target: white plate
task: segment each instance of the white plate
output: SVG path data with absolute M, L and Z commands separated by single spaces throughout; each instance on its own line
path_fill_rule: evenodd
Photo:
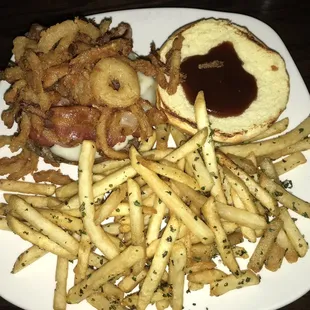
M 91 16 L 98 21 L 105 17 L 112 17 L 114 26 L 122 21 L 130 22 L 133 29 L 134 43 L 134 50 L 140 54 L 148 54 L 150 41 L 154 40 L 159 47 L 173 31 L 183 25 L 201 18 L 213 17 L 220 18 L 227 18 L 238 24 L 247 26 L 251 31 L 269 46 L 277 51 L 282 55 L 286 62 L 291 81 L 291 91 L 288 107 L 281 117 L 290 116 L 290 129 L 302 121 L 310 113 L 310 105 L 309 94 L 297 68 L 288 51 L 280 38 L 269 26 L 254 18 L 242 15 L 193 9 L 167 8 L 163 9 L 148 9 L 124 11 L 101 14 Z M 264 270 L 260 273 L 262 280 L 260 285 L 234 291 L 220 297 L 210 297 L 208 285 L 202 290 L 185 295 L 185 310 L 201 309 L 218 310 L 231 309 L 246 310 L 250 309 L 263 310 L 277 309 L 295 300 L 307 292 L 310 288 L 310 282 L 308 278 L 310 271 L 310 257 L 309 252 L 306 257 L 291 265 L 284 262 L 282 267 L 278 272 L 274 273 Z M 0 294 L 6 299 L 24 309 L 31 310 L 45 310 L 52 309 L 54 286 L 55 256 L 48 254 L 37 262 L 16 275 L 9 274 L 14 262 L 18 255 L 30 245 L 11 233 L 0 231 L 0 238 L 1 253 L 0 258 Z M 306 164 L 283 177 L 293 179 L 293 193 L 306 200 L 310 201 L 310 194 L 308 186 L 310 179 L 310 165 Z M 310 224 L 309 220 L 293 215 L 298 218 L 297 224 L 306 239 L 310 239 Z M 68 305 L 68 309 L 94 309 L 84 302 L 77 305 Z M 7 83 L 0 83 L 1 99 L 4 92 L 7 87 Z M 7 130 L 2 123 L 0 129 L 1 134 L 9 134 Z M 75 168 L 65 166 L 66 171 L 75 174 Z M 1 157 L 7 154 L 7 149 L 2 149 L 0 153 Z M 246 265 L 244 261 L 239 260 L 243 269 Z M 72 286 L 72 276 L 68 285 Z

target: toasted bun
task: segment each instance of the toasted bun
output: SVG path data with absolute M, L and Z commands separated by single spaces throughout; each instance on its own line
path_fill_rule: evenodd
M 209 116 L 212 128 L 215 131 L 213 137 L 215 141 L 231 143 L 238 143 L 254 137 L 264 131 L 274 123 L 286 107 L 289 95 L 289 78 L 284 61 L 278 53 L 268 47 L 251 33 L 248 29 L 232 23 L 228 20 L 211 18 L 197 21 L 182 28 L 173 33 L 163 45 L 160 50 L 161 61 L 166 62 L 166 54 L 171 49 L 172 43 L 176 36 L 181 32 L 184 39 L 181 52 L 181 61 L 190 56 L 207 54 L 210 49 L 226 41 L 232 42 L 239 57 L 243 62 L 244 69 L 256 78 L 257 86 L 258 90 L 257 97 L 241 115 L 237 116 L 220 118 L 211 115 Z M 179 85 L 175 94 L 170 95 L 159 86 L 157 90 L 157 104 L 159 108 L 165 111 L 170 123 L 188 133 L 193 134 L 197 131 L 195 122 L 194 107 L 188 101 L 181 85 Z

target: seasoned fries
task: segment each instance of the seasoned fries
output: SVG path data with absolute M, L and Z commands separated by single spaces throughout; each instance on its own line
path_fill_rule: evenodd
M 131 267 L 141 259 L 143 258 L 143 247 L 131 246 L 117 256 L 92 273 L 91 277 L 85 279 L 70 289 L 67 296 L 67 302 L 72 303 L 78 303 L 92 294 L 93 290 L 97 289 L 102 285 L 108 282 L 108 281 L 116 276 L 121 275 L 129 268 Z
M 55 310 L 65 310 L 66 308 L 67 283 L 68 269 L 68 260 L 64 258 L 58 256 L 57 260 L 56 275 L 55 279 L 56 281 L 56 285 L 53 305 Z
M 212 176 L 213 181 L 214 185 L 211 189 L 212 195 L 218 199 L 221 203 L 226 203 L 225 195 L 224 195 L 222 187 L 219 176 L 218 167 L 215 153 L 214 144 L 212 137 L 212 132 L 209 121 L 203 92 L 201 90 L 197 96 L 195 102 L 195 116 L 197 124 L 198 129 L 208 128 L 208 137 L 202 147 L 202 155 L 208 170 Z
M 231 246 L 228 239 L 226 234 L 222 226 L 218 212 L 216 206 L 214 198 L 210 197 L 206 204 L 202 207 L 202 211 L 214 235 L 217 247 L 224 264 L 228 267 L 233 274 L 237 277 L 240 275 L 240 269 L 236 260 L 232 252 Z
M 260 280 L 261 279 L 250 270 L 245 270 L 247 271 L 241 271 L 241 274 L 239 278 L 237 278 L 233 275 L 229 275 L 221 279 L 213 281 L 210 285 L 210 295 L 213 296 L 219 296 L 231 290 L 238 288 L 242 288 L 248 286 L 255 285 L 259 284 Z
M 165 309 L 170 306 L 176 310 L 181 310 L 185 299 L 184 288 L 188 279 L 188 290 L 202 290 L 209 284 L 210 296 L 219 296 L 232 290 L 259 284 L 260 276 L 255 274 L 264 268 L 274 272 L 281 268 L 284 257 L 290 263 L 295 263 L 308 252 L 308 244 L 290 212 L 310 218 L 310 204 L 289 192 L 290 184 L 281 181 L 281 175 L 307 161 L 299 149 L 310 148 L 305 133 L 310 132 L 309 118 L 290 132 L 279 137 L 260 142 L 255 141 L 286 130 L 288 119 L 279 122 L 246 144 L 215 146 L 202 92 L 198 94 L 195 105 L 195 113 L 198 131 L 192 138 L 169 125 L 162 124 L 153 128 L 153 134 L 141 144 L 138 150 L 132 145 L 129 151 L 129 159 L 112 159 L 95 165 L 96 144 L 91 141 L 83 141 L 79 159 L 78 180 L 66 178 L 51 184 L 42 184 L 0 179 L 0 189 L 10 193 L 3 193 L 6 203 L 0 204 L 0 230 L 16 234 L 33 245 L 18 256 L 12 270 L 13 275 L 27 268 L 35 268 L 36 262 L 48 252 L 57 256 L 56 277 L 56 287 L 54 295 L 54 309 L 65 310 L 67 302 L 74 304 L 85 300 L 97 309 L 116 309 L 123 310 L 133 307 L 144 310 L 152 303 L 156 309 Z M 74 271 L 75 275 L 74 284 L 67 293 L 68 263 L 71 259 L 75 262 Z M 92 27 L 79 20 L 77 25 L 92 36 L 97 36 Z M 62 174 L 48 171 L 37 175 L 45 177 L 62 178 Z M 256 244 L 252 256 L 246 244 L 241 244 L 245 239 Z M 168 148 L 167 140 L 170 132 L 177 146 L 173 148 Z M 248 270 L 241 270 L 238 261 L 246 260 Z M 11 144 L 11 138 L 0 137 L 0 144 Z M 292 154 L 276 162 L 272 160 L 284 154 Z M 229 275 L 222 270 L 221 263 L 229 269 Z
M 79 192 L 80 210 L 82 214 L 83 221 L 85 228 L 86 232 L 89 236 L 90 240 L 95 244 L 108 259 L 112 259 L 119 254 L 119 251 L 113 243 L 106 234 L 103 229 L 95 224 L 94 219 L 95 214 L 93 193 L 92 186 L 92 170 L 94 159 L 96 149 L 94 143 L 88 141 L 84 141 L 82 147 L 79 163 L 80 182 L 79 183 Z
M 27 249 L 27 250 L 20 254 L 15 263 L 11 272 L 12 273 L 14 274 L 20 271 L 34 262 L 42 257 L 46 254 L 49 253 L 35 245 L 33 245 L 33 246 Z
M 182 242 L 177 242 L 173 247 L 172 252 L 170 257 L 169 270 L 169 282 L 172 286 L 172 308 L 176 310 L 182 310 L 183 304 L 184 279 L 184 271 L 186 264 L 186 250 Z
M 308 117 L 295 128 L 289 132 L 279 137 L 259 142 L 252 143 L 235 146 L 224 146 L 220 147 L 220 150 L 225 153 L 230 153 L 245 157 L 251 152 L 255 152 L 253 153 L 257 156 L 261 156 L 265 155 L 279 151 L 296 143 L 307 137 L 310 133 L 310 117 Z
M 140 291 L 137 305 L 139 309 L 145 309 L 151 300 L 154 293 L 160 281 L 170 257 L 173 247 L 173 245 L 177 237 L 179 229 L 179 223 L 177 219 L 173 216 L 168 223 L 166 227 L 163 235 L 154 256 L 152 263 L 144 281 Z
M 256 273 L 260 271 L 264 263 L 267 258 L 268 253 L 272 247 L 277 236 L 283 224 L 281 220 L 278 218 L 271 221 L 271 222 L 268 226 L 264 234 L 260 240 L 253 254 L 252 255 L 248 264 L 248 268 L 252 270 Z
M 32 183 L 19 181 L 7 180 L 2 180 L 4 179 L 0 180 L 0 190 L 4 191 L 15 192 L 33 194 L 50 196 L 54 194 L 56 188 L 55 185 L 43 184 Z

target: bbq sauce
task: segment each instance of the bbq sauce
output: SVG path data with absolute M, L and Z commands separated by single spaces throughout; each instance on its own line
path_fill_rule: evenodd
M 181 64 L 181 71 L 186 77 L 182 85 L 187 98 L 190 103 L 194 104 L 196 96 L 200 90 L 204 91 L 205 98 L 207 106 L 208 113 L 218 117 L 238 116 L 244 112 L 257 97 L 257 85 L 255 77 L 243 69 L 243 63 L 237 54 L 231 42 L 224 42 L 209 50 L 208 54 L 188 57 Z

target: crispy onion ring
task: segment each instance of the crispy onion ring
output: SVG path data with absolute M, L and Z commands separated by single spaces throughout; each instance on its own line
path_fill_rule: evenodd
M 171 56 L 167 61 L 169 64 L 169 74 L 170 78 L 169 83 L 167 89 L 167 91 L 169 95 L 173 95 L 176 91 L 180 81 L 180 74 L 181 54 L 182 45 L 184 38 L 181 34 L 177 36 L 177 37 L 173 42 L 172 48 L 171 51 Z
M 53 48 L 55 44 L 59 42 L 61 40 L 67 37 L 71 39 L 69 41 L 73 40 L 73 39 L 75 35 L 78 31 L 78 27 L 74 22 L 70 20 L 67 20 L 59 24 L 57 24 L 41 32 L 41 36 L 40 40 L 38 44 L 38 50 L 46 54 L 47 53 Z M 66 45 L 67 48 L 70 44 L 70 42 L 68 42 L 66 38 L 61 44 L 62 48 Z M 65 42 L 66 44 L 63 43 Z
M 110 57 L 112 58 L 104 58 L 97 63 L 92 72 L 90 78 L 91 87 L 96 101 L 101 105 L 107 105 L 110 107 L 116 107 L 118 108 L 131 106 L 136 103 L 140 96 L 140 87 L 138 77 L 136 72 L 132 67 L 118 59 Z
M 112 116 L 113 112 L 113 110 L 109 108 L 104 108 L 103 107 L 101 116 L 98 123 L 96 132 L 97 138 L 97 143 L 98 147 L 104 154 L 110 158 L 115 159 L 124 159 L 129 157 L 128 152 L 118 151 L 116 151 L 109 146 L 107 141 L 108 125 L 108 120 L 110 120 Z
M 23 113 L 20 125 L 20 131 L 18 135 L 13 137 L 12 141 L 10 145 L 10 149 L 12 152 L 16 152 L 17 151 L 21 148 L 25 146 L 30 132 L 31 126 L 31 121 L 29 117 L 26 113 Z
M 131 112 L 135 115 L 138 120 L 140 131 L 141 139 L 144 140 L 152 135 L 153 132 L 152 127 L 149 122 L 147 117 L 142 107 L 140 100 L 139 101 L 137 104 L 131 106 L 130 108 Z
M 96 40 L 100 35 L 100 31 L 99 30 L 96 26 L 89 22 L 87 22 L 78 18 L 75 18 L 74 22 L 76 23 L 80 32 L 85 34 L 89 36 L 92 40 Z

